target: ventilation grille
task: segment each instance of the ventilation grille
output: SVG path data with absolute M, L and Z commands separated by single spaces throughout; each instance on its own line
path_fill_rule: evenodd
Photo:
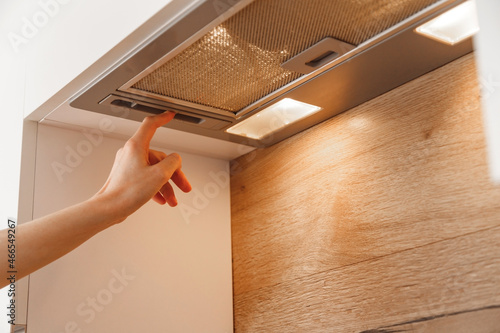
M 173 98 L 235 113 L 298 78 L 303 74 L 284 69 L 280 65 L 309 47 L 326 37 L 332 37 L 354 45 L 358 45 L 423 9 L 438 0 L 257 0 L 215 28 L 185 50 L 131 86 L 135 93 L 142 91 L 154 94 L 160 97 Z

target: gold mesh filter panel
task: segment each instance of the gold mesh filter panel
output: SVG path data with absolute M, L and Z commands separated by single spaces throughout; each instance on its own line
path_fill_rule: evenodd
M 365 41 L 423 9 L 438 0 L 256 0 L 236 14 L 212 30 L 182 52 L 134 84 L 133 89 L 233 112 L 238 111 L 300 77 L 302 74 L 283 69 L 280 65 L 326 37 L 331 37 L 356 45 Z

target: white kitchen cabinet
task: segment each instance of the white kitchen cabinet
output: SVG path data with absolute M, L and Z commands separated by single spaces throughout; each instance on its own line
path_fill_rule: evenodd
M 28 329 L 33 332 L 138 332 L 142 331 L 161 332 L 232 332 L 232 284 L 228 161 L 182 153 L 184 169 L 193 185 L 193 191 L 188 194 L 176 191 L 179 202 L 178 207 L 161 206 L 153 202 L 147 204 L 121 224 L 112 227 L 97 235 L 69 254 L 31 275 L 30 282 Z M 107 178 L 116 150 L 124 144 L 123 140 L 102 137 L 94 130 L 94 140 L 89 140 L 89 132 L 64 129 L 40 124 L 38 131 L 34 205 L 34 217 L 42 216 L 88 198 L 98 191 Z M 61 164 L 71 168 L 71 172 L 61 174 L 58 168 Z

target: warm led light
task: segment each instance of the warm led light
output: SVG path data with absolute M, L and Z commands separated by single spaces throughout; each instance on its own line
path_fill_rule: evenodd
M 243 121 L 226 130 L 229 133 L 247 137 L 259 140 L 268 135 L 281 129 L 286 126 L 295 122 L 320 110 L 320 107 L 297 101 L 289 98 L 286 98 L 278 102 L 263 110 Z
M 426 23 L 416 29 L 417 32 L 423 35 L 447 44 L 453 45 L 462 41 L 479 31 L 475 2 L 471 0 L 469 0 L 455 7 Z

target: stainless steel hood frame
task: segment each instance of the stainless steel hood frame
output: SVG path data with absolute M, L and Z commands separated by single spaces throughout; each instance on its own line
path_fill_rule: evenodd
M 139 121 L 149 114 L 170 110 L 178 112 L 178 116 L 167 127 L 238 143 L 260 147 L 271 145 L 340 113 L 369 100 L 458 58 L 473 50 L 471 38 L 454 46 L 445 45 L 415 33 L 414 28 L 465 0 L 444 0 L 439 2 L 385 31 L 317 70 L 298 79 L 234 114 L 230 112 L 173 99 L 160 100 L 153 96 L 140 96 L 125 88 L 136 78 L 152 71 L 162 63 L 178 54 L 211 29 L 250 3 L 250 0 L 206 0 L 182 18 L 161 30 L 127 55 L 117 64 L 81 91 L 69 104 L 73 107 Z M 322 107 L 323 110 L 261 140 L 255 140 L 228 133 L 224 130 L 283 98 L 290 98 Z

